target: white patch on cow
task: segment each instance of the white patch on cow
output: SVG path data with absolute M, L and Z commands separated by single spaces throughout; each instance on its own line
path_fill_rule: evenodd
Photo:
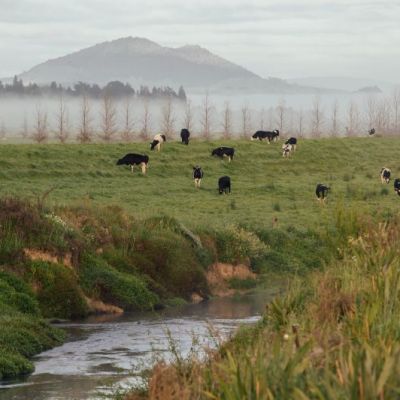
M 195 178 L 194 180 L 195 186 L 196 188 L 200 188 L 201 182 L 201 178 Z
M 384 174 L 387 173 L 391 174 L 391 170 L 389 168 L 383 167 L 381 170 L 380 179 L 381 177 L 381 181 L 382 185 L 384 183 L 389 184 L 390 180 L 390 177 L 388 178 L 385 177 Z

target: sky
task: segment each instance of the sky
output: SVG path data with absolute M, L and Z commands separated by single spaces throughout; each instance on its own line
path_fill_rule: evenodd
M 98 43 L 128 36 L 144 37 L 165 46 L 178 47 L 187 44 L 197 44 L 264 77 L 296 78 L 319 76 L 338 76 L 376 79 L 400 83 L 400 0 L 394 0 L 252 0 L 243 1 L 235 0 L 139 0 L 0 0 L 0 77 L 7 77 L 27 70 L 37 64 Z

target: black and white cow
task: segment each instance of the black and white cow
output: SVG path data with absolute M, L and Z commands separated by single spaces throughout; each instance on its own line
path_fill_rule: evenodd
M 157 148 L 157 152 L 161 150 L 161 144 L 165 142 L 166 140 L 166 136 L 162 134 L 158 134 L 154 136 L 153 140 L 154 141 L 150 143 L 150 149 L 153 150 L 155 149 L 153 148 Z
M 290 144 L 283 144 L 282 147 L 282 156 L 285 158 L 289 158 L 293 150 L 294 150 L 292 145 Z
M 324 184 L 317 184 L 315 192 L 318 200 L 324 202 L 330 188 Z
M 180 134 L 181 138 L 182 145 L 183 144 L 188 145 L 189 143 L 189 141 L 190 133 L 188 129 L 184 128 L 185 129 L 182 129 Z
M 196 188 L 200 188 L 201 182 L 202 179 L 204 174 L 202 169 L 200 166 L 196 166 L 194 167 L 193 168 L 193 175 L 194 183 Z
M 397 177 L 394 181 L 394 189 L 396 193 L 400 196 L 400 179 L 398 178 Z
M 285 145 L 290 144 L 292 147 L 294 152 L 296 150 L 297 142 L 297 138 L 293 137 L 290 137 L 285 143 Z
M 218 186 L 219 194 L 226 194 L 231 192 L 231 181 L 229 176 L 222 176 L 224 177 L 220 177 L 218 181 Z
M 368 133 L 368 134 L 372 136 L 373 135 L 375 134 L 375 128 L 373 128 L 369 130 Z
M 388 184 L 390 181 L 391 174 L 391 170 L 389 168 L 383 167 L 381 170 L 380 176 L 382 185 L 384 183 Z
M 149 160 L 149 157 L 146 155 L 137 154 L 133 153 L 128 153 L 130 154 L 127 154 L 122 158 L 117 161 L 117 165 L 130 165 L 131 167 L 131 171 L 133 174 L 133 169 L 135 165 L 140 165 L 143 174 L 146 174 L 146 172 Z
M 253 134 L 251 140 L 255 140 L 257 139 L 261 141 L 265 139 L 267 139 L 269 144 L 271 141 L 275 141 L 278 139 L 279 135 L 279 130 L 269 131 L 265 131 L 259 130 Z
M 228 157 L 229 161 L 229 162 L 233 159 L 235 150 L 233 149 L 235 148 L 225 147 L 221 147 L 214 149 L 211 154 L 213 156 L 217 156 L 221 158 L 226 157 L 224 156 Z

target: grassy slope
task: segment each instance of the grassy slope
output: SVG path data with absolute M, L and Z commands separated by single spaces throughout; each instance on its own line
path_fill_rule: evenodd
M 277 216 L 281 224 L 299 226 L 313 227 L 322 219 L 328 218 L 337 202 L 342 202 L 346 207 L 351 205 L 371 213 L 378 208 L 397 211 L 400 206 L 398 198 L 394 196 L 392 186 L 385 186 L 389 191 L 389 195 L 381 194 L 382 186 L 379 180 L 379 171 L 382 166 L 391 167 L 394 175 L 400 175 L 400 166 L 397 166 L 400 140 L 391 138 L 365 138 L 361 139 L 333 139 L 300 141 L 297 152 L 291 160 L 283 160 L 280 153 L 280 145 L 246 141 L 233 141 L 193 142 L 187 147 L 175 142 L 167 142 L 160 154 L 150 152 L 146 143 L 102 145 L 5 145 L 0 147 L 0 189 L 2 195 L 37 196 L 52 187 L 57 187 L 48 198 L 49 204 L 80 204 L 85 198 L 97 204 L 118 204 L 128 211 L 140 217 L 162 214 L 177 218 L 192 228 L 199 226 L 222 225 L 230 221 L 244 223 L 254 228 L 270 226 L 273 215 Z M 150 165 L 147 177 L 137 171 L 133 176 L 127 167 L 117 167 L 114 162 L 127 152 L 147 152 L 150 156 Z M 231 164 L 210 157 L 211 149 L 222 144 L 235 146 L 237 156 Z M 324 182 L 332 185 L 329 207 L 321 208 L 315 200 L 314 191 L 317 182 Z M 232 196 L 219 197 L 216 190 L 217 178 L 228 174 L 232 179 Z M 201 165 L 206 173 L 201 191 L 195 191 L 191 178 L 191 167 L 195 164 Z

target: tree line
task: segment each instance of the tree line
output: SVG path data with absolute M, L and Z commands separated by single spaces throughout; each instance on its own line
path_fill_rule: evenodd
M 180 130 L 186 128 L 196 136 L 207 140 L 217 136 L 227 139 L 234 137 L 249 138 L 255 131 L 279 129 L 282 136 L 310 137 L 315 138 L 333 136 L 355 136 L 366 135 L 371 128 L 375 128 L 376 134 L 387 135 L 400 134 L 400 88 L 386 96 L 370 94 L 357 102 L 351 98 L 347 104 L 340 104 L 337 100 L 325 105 L 317 95 L 307 108 L 295 108 L 286 105 L 285 99 L 281 98 L 275 106 L 255 110 L 246 105 L 234 110 L 228 101 L 217 109 L 208 93 L 204 96 L 200 104 L 194 105 L 190 99 L 183 103 L 171 97 L 165 97 L 162 102 L 152 103 L 146 97 L 139 102 L 135 102 L 135 97 L 129 96 L 119 100 L 108 94 L 104 94 L 94 110 L 93 101 L 86 93 L 80 97 L 78 113 L 74 113 L 73 124 L 70 117 L 69 104 L 61 93 L 57 103 L 57 110 L 50 115 L 50 124 L 48 111 L 38 106 L 32 120 L 25 116 L 20 134 L 26 138 L 41 144 L 53 138 L 63 143 L 70 141 L 77 141 L 81 143 L 89 143 L 100 140 L 105 142 L 120 141 L 148 140 L 152 134 L 161 133 L 171 138 L 178 137 Z M 4 121 L 0 123 L 0 137 L 5 137 L 7 130 Z
M 92 98 L 99 99 L 106 95 L 116 98 L 122 98 L 128 96 L 136 96 L 142 98 L 150 98 L 154 99 L 170 97 L 177 100 L 186 101 L 186 94 L 184 89 L 181 85 L 177 91 L 168 86 L 160 87 L 154 87 L 150 88 L 145 85 L 140 86 L 136 91 L 129 83 L 123 83 L 119 81 L 111 81 L 102 87 L 97 84 L 91 84 L 83 82 L 79 82 L 71 86 L 64 87 L 60 84 L 54 81 L 47 85 L 39 85 L 35 83 L 24 84 L 22 79 L 18 79 L 15 75 L 11 84 L 3 84 L 0 80 L 0 96 L 13 95 L 21 96 L 52 97 L 63 95 L 65 96 L 80 97 L 84 95 Z

